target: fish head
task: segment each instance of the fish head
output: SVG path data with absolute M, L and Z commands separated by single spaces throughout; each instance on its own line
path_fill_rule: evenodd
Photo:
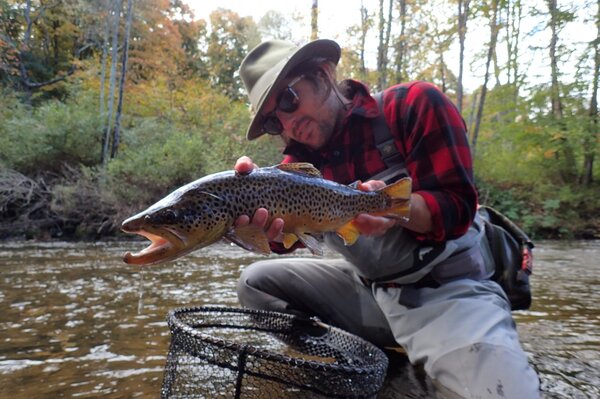
M 226 231 L 230 221 L 223 213 L 218 211 L 220 199 L 214 195 L 203 192 L 188 191 L 188 192 L 175 192 L 143 211 L 125 220 L 121 226 L 121 230 L 127 233 L 137 234 L 145 237 L 151 242 L 149 246 L 137 253 L 127 252 L 124 257 L 124 262 L 129 264 L 148 265 L 162 263 L 176 259 L 195 250 L 209 245 L 220 239 Z

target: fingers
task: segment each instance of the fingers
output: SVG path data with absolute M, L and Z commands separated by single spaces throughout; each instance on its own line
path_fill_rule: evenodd
M 255 168 L 259 168 L 258 167 L 255 163 L 253 163 L 252 159 L 246 156 L 241 156 L 236 162 L 234 169 L 237 173 L 242 174 L 246 174 L 250 172 Z
M 383 188 L 386 186 L 385 182 L 378 180 L 370 180 L 364 183 L 360 182 L 358 184 L 358 189 L 362 191 L 375 191 Z
M 275 218 L 272 222 L 267 231 L 267 235 L 269 239 L 269 241 L 273 241 L 282 242 L 283 240 L 283 231 L 284 223 L 283 219 L 279 218 Z
M 396 221 L 392 219 L 384 217 L 377 216 L 373 216 L 366 214 L 360 214 L 353 220 L 356 226 L 363 235 L 370 236 L 378 236 L 382 235 L 391 228 L 396 225 Z
M 264 230 L 269 241 L 282 241 L 283 237 L 283 231 L 284 223 L 283 219 L 279 218 L 274 219 L 267 227 L 267 225 L 269 218 L 269 213 L 267 209 L 263 208 L 258 208 L 255 212 L 251 220 L 248 215 L 241 215 L 235 222 L 235 227 L 240 227 L 251 224 Z

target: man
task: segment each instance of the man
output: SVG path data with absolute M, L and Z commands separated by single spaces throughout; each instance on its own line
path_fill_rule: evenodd
M 325 235 L 326 244 L 343 256 L 335 259 L 285 257 L 257 262 L 243 271 L 238 284 L 238 296 L 241 304 L 248 307 L 312 316 L 356 334 L 382 347 L 404 347 L 412 364 L 421 363 L 443 395 L 455 397 L 478 398 L 482 397 L 539 398 L 538 379 L 519 343 L 508 300 L 500 286 L 488 279 L 492 272 L 484 261 L 479 244 L 483 229 L 476 219 L 477 194 L 473 182 L 472 163 L 464 122 L 447 97 L 431 84 L 418 82 L 397 85 L 384 90 L 380 105 L 369 93 L 367 87 L 356 81 L 336 82 L 336 66 L 340 57 L 340 47 L 331 40 L 317 40 L 300 47 L 281 41 L 267 41 L 254 48 L 241 63 L 240 74 L 246 87 L 254 115 L 247 132 L 248 139 L 255 139 L 265 133 L 281 136 L 285 145 L 284 162 L 312 162 L 329 179 L 346 184 L 358 181 L 361 190 L 375 190 L 385 185 L 380 176 L 398 171 L 387 183 L 405 173 L 413 179 L 410 219 L 402 221 L 362 214 L 355 219 L 362 234 L 357 243 L 347 247 L 334 233 Z M 242 216 L 235 222 L 239 225 L 252 223 L 265 229 L 275 252 L 286 252 L 280 243 L 284 224 L 281 219 L 270 220 L 268 209 L 259 209 L 254 215 Z M 403 167 L 387 166 L 376 139 L 377 120 L 383 120 L 392 137 L 396 164 Z M 248 157 L 241 157 L 234 168 L 244 174 L 256 167 Z

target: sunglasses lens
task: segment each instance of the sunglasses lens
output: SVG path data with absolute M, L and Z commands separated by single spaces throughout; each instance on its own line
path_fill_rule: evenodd
M 279 135 L 283 131 L 283 127 L 279 119 L 274 115 L 269 115 L 264 119 L 263 126 L 263 130 L 267 133 L 273 135 Z
M 277 108 L 284 112 L 289 113 L 295 112 L 297 109 L 299 104 L 297 95 L 292 88 L 288 88 L 281 93 L 278 99 Z

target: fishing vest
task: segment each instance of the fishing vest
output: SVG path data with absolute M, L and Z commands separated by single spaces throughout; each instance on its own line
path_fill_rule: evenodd
M 379 237 L 360 236 L 356 243 L 347 247 L 336 234 L 329 234 L 324 238 L 327 245 L 339 253 L 347 260 L 355 266 L 359 275 L 371 282 L 407 285 L 417 283 L 427 277 L 432 277 L 434 281 L 440 284 L 459 278 L 483 279 L 493 275 L 493 269 L 487 269 L 480 248 L 480 243 L 484 233 L 482 220 L 477 216 L 466 233 L 457 239 L 437 243 L 424 243 L 415 239 L 413 235 L 400 226 L 395 226 Z M 391 134 L 383 113 L 383 92 L 374 95 L 381 114 L 373 120 L 374 140 L 387 169 L 369 178 L 376 180 L 381 180 L 388 184 L 408 175 L 403 158 L 395 146 L 395 139 Z

